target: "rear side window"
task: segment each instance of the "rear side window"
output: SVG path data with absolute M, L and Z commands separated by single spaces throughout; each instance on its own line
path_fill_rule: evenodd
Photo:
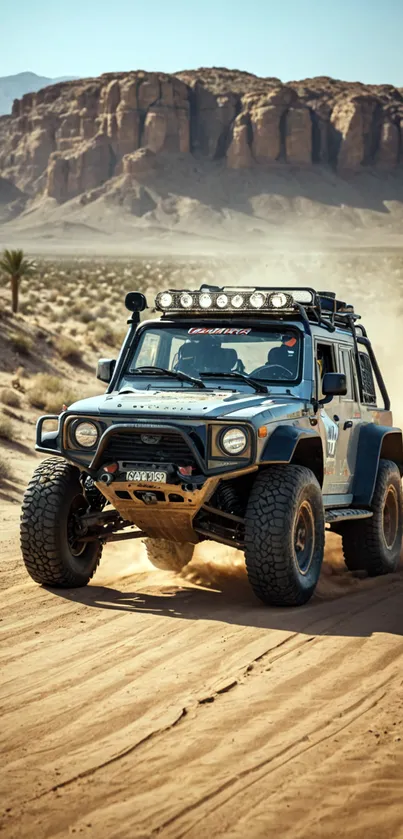
M 359 351 L 359 360 L 361 372 L 363 395 L 363 403 L 371 405 L 376 405 L 377 401 L 375 384 L 370 359 L 369 357 L 365 352 Z
M 340 349 L 340 353 L 341 371 L 346 375 L 347 392 L 344 399 L 350 400 L 354 400 L 354 394 L 352 377 L 351 364 L 351 360 L 350 349 Z

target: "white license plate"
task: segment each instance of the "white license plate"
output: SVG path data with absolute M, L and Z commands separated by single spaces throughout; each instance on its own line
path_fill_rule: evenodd
M 126 481 L 141 482 L 167 483 L 167 473 L 160 471 L 138 470 L 132 470 L 126 472 Z

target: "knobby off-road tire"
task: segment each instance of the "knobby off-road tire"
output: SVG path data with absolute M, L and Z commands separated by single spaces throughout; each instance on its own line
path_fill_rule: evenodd
M 177 543 L 162 539 L 148 538 L 144 540 L 148 560 L 158 569 L 179 572 L 190 562 L 193 556 L 195 545 L 187 543 Z
M 27 570 L 34 581 L 44 585 L 59 587 L 78 587 L 86 585 L 92 577 L 99 563 L 102 547 L 99 542 L 77 543 L 74 537 L 74 515 L 88 508 L 88 503 L 84 497 L 77 468 L 58 458 L 48 458 L 36 468 L 23 499 L 20 530 L 22 555 Z
M 248 578 L 255 593 L 265 604 L 279 606 L 299 606 L 307 602 L 314 592 L 320 573 L 323 558 L 325 525 L 321 491 L 315 475 L 307 468 L 300 466 L 271 466 L 257 476 L 251 492 L 245 519 L 245 555 Z
M 399 470 L 395 463 L 387 460 L 381 460 L 379 466 L 371 508 L 373 515 L 370 519 L 345 524 L 340 530 L 342 537 L 343 552 L 346 565 L 350 571 L 366 571 L 370 577 L 391 573 L 396 570 L 399 560 L 402 545 L 403 523 L 402 511 L 403 507 L 402 498 L 402 488 Z

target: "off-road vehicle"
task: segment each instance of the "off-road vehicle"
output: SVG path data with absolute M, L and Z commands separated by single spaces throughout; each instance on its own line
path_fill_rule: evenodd
M 133 291 L 126 296 L 130 326 L 117 361 L 103 358 L 98 365 L 98 379 L 109 384 L 104 395 L 76 402 L 58 416 L 43 416 L 38 421 L 36 450 L 51 456 L 39 465 L 27 489 L 22 508 L 21 540 L 24 562 L 31 577 L 43 585 L 69 587 L 86 585 L 95 572 L 105 541 L 143 537 L 152 564 L 177 571 L 190 561 L 196 544 L 208 538 L 245 552 L 247 573 L 254 592 L 266 604 L 294 606 L 306 603 L 315 589 L 323 560 L 325 526 L 341 535 L 345 561 L 350 570 L 376 575 L 396 570 L 402 542 L 402 488 L 403 451 L 401 430 L 392 426 L 389 397 L 369 339 L 353 308 L 336 298 L 336 294 L 305 288 L 245 288 L 204 285 L 197 291 L 172 289 L 158 294 L 155 303 L 158 318 L 140 321 L 140 313 L 148 307 L 144 295 Z M 45 430 L 49 420 L 57 420 L 58 430 Z

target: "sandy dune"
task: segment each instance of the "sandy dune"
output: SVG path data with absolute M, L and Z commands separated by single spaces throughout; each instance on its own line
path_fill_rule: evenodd
M 2 767 L 0 788 L 2 836 L 9 837 L 64 837 L 75 833 L 102 839 L 158 836 L 195 839 L 206 837 L 328 837 L 341 836 L 380 839 L 403 836 L 401 781 L 403 770 L 403 648 L 403 573 L 375 581 L 356 580 L 342 569 L 335 539 L 331 544 L 319 589 L 313 603 L 299 610 L 267 610 L 258 604 L 249 590 L 240 556 L 214 545 L 203 547 L 183 578 L 152 570 L 139 546 L 110 546 L 93 583 L 86 589 L 54 592 L 38 588 L 24 573 L 16 547 L 16 516 L 9 515 L 2 532 L 3 590 L 1 594 L 1 713 Z

